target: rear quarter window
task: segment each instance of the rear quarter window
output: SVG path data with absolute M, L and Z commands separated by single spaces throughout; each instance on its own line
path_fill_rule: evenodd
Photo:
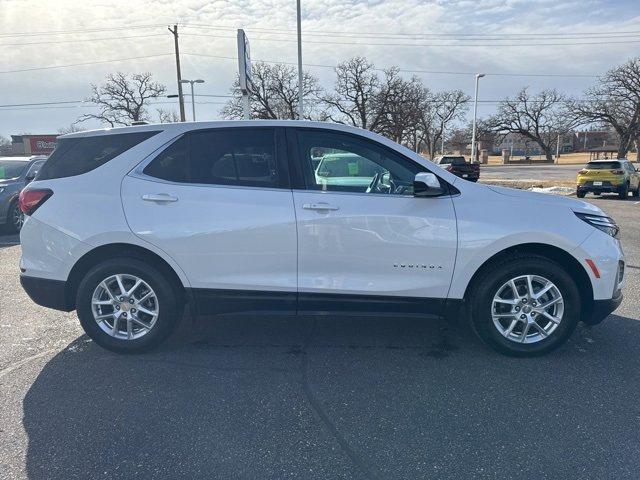
M 57 147 L 38 172 L 36 180 L 44 180 L 75 176 L 90 172 L 152 136 L 156 135 L 160 131 L 145 131 L 139 132 L 72 138 L 65 138 L 59 139 Z

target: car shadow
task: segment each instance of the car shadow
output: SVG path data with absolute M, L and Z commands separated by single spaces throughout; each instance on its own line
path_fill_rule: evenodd
M 462 322 L 427 321 L 419 319 L 308 317 L 232 317 L 184 324 L 162 348 L 149 354 L 133 356 L 110 354 L 82 335 L 46 364 L 23 400 L 23 425 L 28 437 L 27 472 L 30 479 L 111 478 L 263 478 L 415 478 L 419 477 L 460 478 L 472 475 L 554 477 L 562 466 L 563 478 L 587 471 L 602 479 L 638 463 L 638 368 L 640 364 L 640 322 L 613 315 L 602 325 L 594 328 L 580 327 L 565 347 L 543 358 L 517 359 L 500 356 L 480 345 Z

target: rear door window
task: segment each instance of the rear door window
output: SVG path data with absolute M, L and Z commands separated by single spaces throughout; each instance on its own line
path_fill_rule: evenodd
M 86 173 L 95 169 L 159 132 L 155 131 L 140 132 L 71 138 L 63 138 L 59 139 L 57 147 L 39 171 L 36 180 L 53 179 L 74 176 Z
M 283 162 L 278 159 L 276 135 L 276 130 L 271 128 L 234 128 L 197 131 L 186 134 L 161 153 L 144 168 L 143 173 L 156 178 L 182 183 L 277 188 L 289 188 L 288 170 L 282 166 Z

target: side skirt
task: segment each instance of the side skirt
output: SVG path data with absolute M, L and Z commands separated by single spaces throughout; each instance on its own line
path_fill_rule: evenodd
M 293 292 L 208 289 L 189 289 L 188 293 L 195 301 L 198 315 L 209 315 L 243 313 L 253 313 L 279 315 L 326 315 L 359 316 L 365 315 L 376 316 L 399 316 L 444 317 L 451 313 L 457 312 L 464 301 L 433 298 L 406 297 L 375 295 Z

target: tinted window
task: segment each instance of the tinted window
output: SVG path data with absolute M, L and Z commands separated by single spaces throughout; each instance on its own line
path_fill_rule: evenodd
M 365 193 L 380 193 L 409 195 L 413 193 L 413 181 L 416 173 L 425 169 L 405 158 L 370 141 L 353 136 L 335 132 L 308 130 L 298 130 L 298 139 L 306 180 L 307 188 L 316 190 L 360 192 Z
M 102 165 L 131 148 L 159 132 L 140 132 L 121 134 L 110 134 L 97 136 L 74 138 L 60 138 L 56 148 L 37 174 L 37 180 L 60 178 L 84 174 Z
M 44 160 L 40 161 L 38 161 L 33 163 L 32 165 L 29 169 L 25 176 L 28 179 L 33 179 L 37 174 L 44 163 Z
M 621 168 L 621 164 L 617 161 L 606 162 L 590 162 L 586 165 L 586 169 L 591 170 L 613 170 Z
M 164 180 L 178 182 L 188 182 L 188 141 L 186 136 L 183 136 L 168 147 L 163 151 L 149 164 L 144 169 L 145 174 Z
M 8 160 L 2 160 L 0 163 L 0 180 L 4 180 L 16 178 L 20 176 L 28 164 L 29 163 L 24 161 Z
M 286 186 L 288 182 L 286 175 L 279 167 L 276 152 L 275 129 L 258 129 L 238 128 L 193 132 L 186 135 L 166 149 L 144 169 L 144 173 L 154 177 L 177 182 L 205 184 L 248 186 L 276 188 Z

